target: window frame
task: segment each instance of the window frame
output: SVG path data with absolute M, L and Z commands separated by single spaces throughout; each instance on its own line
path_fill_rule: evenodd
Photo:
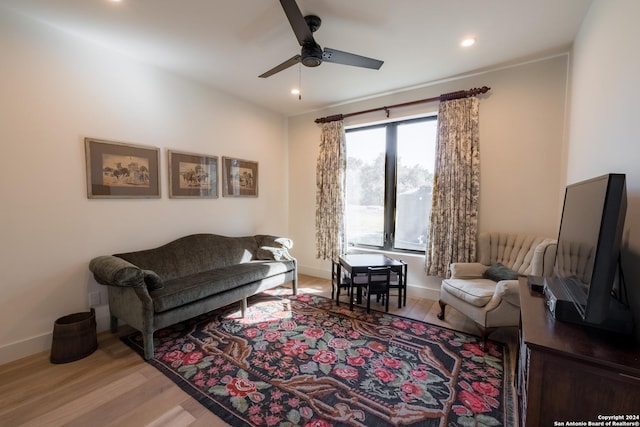
M 352 132 L 368 130 L 382 127 L 386 129 L 385 138 L 385 181 L 383 233 L 383 246 L 359 243 L 355 244 L 347 241 L 347 247 L 378 250 L 391 252 L 421 254 L 425 254 L 425 249 L 419 250 L 400 248 L 395 247 L 397 188 L 398 157 L 397 153 L 398 133 L 398 126 L 419 122 L 437 121 L 438 117 L 436 113 L 430 115 L 390 121 L 366 125 L 350 127 L 345 129 L 345 144 L 347 148 L 347 159 L 348 157 L 348 145 L 346 141 L 346 135 Z

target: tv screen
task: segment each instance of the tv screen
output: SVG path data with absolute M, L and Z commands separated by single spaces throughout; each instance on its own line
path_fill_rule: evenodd
M 571 297 L 576 308 L 583 320 L 588 323 L 597 324 L 604 322 L 607 317 L 610 304 L 612 290 L 616 277 L 626 209 L 625 174 L 609 174 L 567 186 L 565 194 L 564 204 L 558 239 L 558 244 L 554 272 L 557 279 Z

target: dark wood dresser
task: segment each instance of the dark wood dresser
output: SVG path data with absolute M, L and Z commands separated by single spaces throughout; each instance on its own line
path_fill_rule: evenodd
M 544 296 L 530 291 L 526 277 L 520 279 L 521 316 L 519 334 L 519 350 L 516 369 L 516 386 L 521 426 L 565 426 L 575 422 L 585 422 L 577 425 L 600 425 L 587 423 L 614 421 L 610 416 L 619 416 L 617 420 L 634 423 L 621 425 L 640 425 L 640 346 L 629 342 L 631 340 L 616 338 L 611 334 L 568 323 L 556 321 L 546 308 Z

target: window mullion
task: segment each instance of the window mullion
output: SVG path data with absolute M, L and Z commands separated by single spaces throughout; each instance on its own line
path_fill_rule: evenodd
M 388 123 L 386 130 L 386 150 L 385 173 L 385 196 L 384 219 L 384 249 L 389 250 L 393 249 L 394 243 L 395 221 L 396 189 L 397 161 L 397 127 L 395 123 Z

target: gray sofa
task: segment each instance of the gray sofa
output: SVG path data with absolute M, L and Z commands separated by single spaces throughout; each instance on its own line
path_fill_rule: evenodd
M 248 297 L 274 287 L 292 282 L 293 293 L 297 294 L 297 270 L 296 261 L 287 250 L 293 246 L 290 239 L 267 235 L 240 237 L 229 237 L 211 234 L 196 234 L 180 238 L 157 248 L 107 256 L 100 256 L 91 260 L 89 267 L 97 282 L 108 287 L 108 295 L 111 320 L 111 332 L 117 332 L 118 318 L 140 331 L 143 337 L 145 359 L 151 359 L 154 355 L 153 333 L 157 330 L 238 301 L 242 302 L 242 313 L 244 317 Z

